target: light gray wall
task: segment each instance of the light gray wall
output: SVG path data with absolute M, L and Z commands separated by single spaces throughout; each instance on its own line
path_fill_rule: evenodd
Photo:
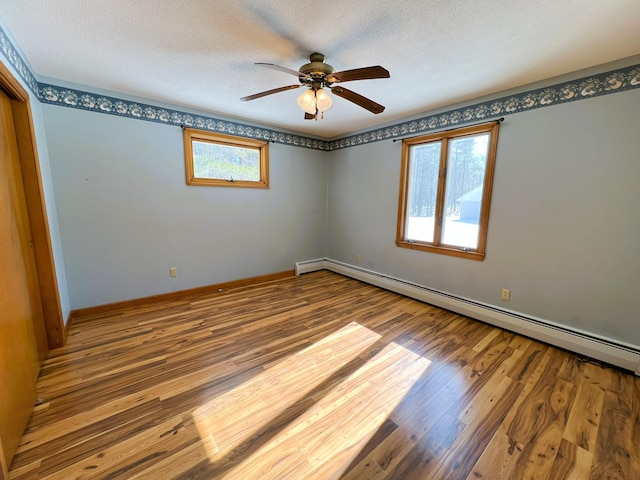
M 634 90 L 508 116 L 500 129 L 486 256 L 482 262 L 399 248 L 395 244 L 401 145 L 390 140 L 345 149 L 333 153 L 328 165 L 328 193 L 327 257 L 355 265 L 355 254 L 362 256 L 359 266 L 467 298 L 552 321 L 640 346 L 640 296 L 637 291 L 640 284 L 640 215 L 637 210 L 640 203 L 640 90 Z M 500 301 L 502 287 L 512 289 L 511 302 Z
M 278 144 L 270 144 L 270 189 L 186 186 L 182 130 L 177 127 L 43 104 L 44 116 L 68 279 L 72 309 L 109 303 L 294 269 L 295 260 L 324 257 L 326 222 L 326 179 L 327 153 Z M 169 267 L 178 267 L 178 278 L 169 278 Z

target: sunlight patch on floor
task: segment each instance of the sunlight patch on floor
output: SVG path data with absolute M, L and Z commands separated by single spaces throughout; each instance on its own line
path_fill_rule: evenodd
M 291 406 L 291 398 L 303 398 L 333 375 L 339 369 L 357 357 L 379 339 L 380 335 L 354 322 L 320 340 L 309 347 L 268 368 L 265 372 L 255 377 L 234 389 L 197 408 L 192 414 L 201 439 L 212 436 L 215 442 L 207 442 L 209 458 L 213 461 L 220 459 L 268 426 L 269 422 Z
M 272 478 L 331 478 L 346 469 L 430 364 L 429 360 L 395 343 L 388 344 L 358 369 L 341 381 L 330 379 L 334 373 L 371 347 L 380 338 L 378 334 L 354 322 L 279 363 L 237 388 L 196 409 L 193 414 L 200 437 L 209 440 L 207 453 L 211 462 L 221 461 L 234 452 L 250 449 L 257 438 L 267 439 L 235 468 L 227 472 L 223 479 Z M 283 425 L 276 418 L 288 408 L 293 408 L 292 399 L 304 399 L 310 396 L 309 407 L 301 407 L 301 413 L 293 422 Z
M 225 476 L 226 480 L 237 480 L 249 478 L 273 479 L 290 478 L 335 478 L 346 469 L 414 384 L 429 366 L 430 361 L 392 342 L 362 367 L 337 386 L 302 415 L 283 429 L 270 441 Z

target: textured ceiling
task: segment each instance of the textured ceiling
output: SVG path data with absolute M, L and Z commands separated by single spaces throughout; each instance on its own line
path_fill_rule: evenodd
M 37 75 L 123 93 L 264 125 L 292 130 L 310 136 L 329 139 L 451 104 L 635 55 L 640 53 L 640 1 L 636 0 L 398 0 L 392 3 L 375 0 L 296 2 L 289 0 L 135 0 L 0 0 L 0 15 Z M 297 82 L 294 76 L 253 65 L 257 62 L 269 62 L 297 70 L 314 50 L 324 54 L 337 71 L 379 64 L 390 70 L 391 78 L 350 82 L 345 86 L 386 106 L 384 113 L 375 115 L 338 97 L 322 121 L 305 121 L 296 101 L 301 88 L 242 103 L 240 97 Z

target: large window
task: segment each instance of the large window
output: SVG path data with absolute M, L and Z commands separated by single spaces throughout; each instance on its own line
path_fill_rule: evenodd
M 399 208 L 396 244 L 400 247 L 422 250 L 480 260 L 484 258 L 498 131 L 498 122 L 485 124 L 403 140 Z
M 268 188 L 269 183 L 268 170 L 268 142 L 191 129 L 184 129 L 185 158 L 187 185 L 205 185 L 243 187 Z

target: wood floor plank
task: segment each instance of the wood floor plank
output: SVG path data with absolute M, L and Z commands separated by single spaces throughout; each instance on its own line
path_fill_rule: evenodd
M 636 431 L 638 427 L 637 417 L 638 413 L 638 400 L 633 393 L 634 389 L 632 383 L 635 379 L 620 376 L 616 386 L 616 391 L 606 391 L 604 401 L 601 421 L 595 448 L 592 472 L 592 478 L 630 479 L 634 478 L 640 448 L 634 441 L 637 437 Z
M 563 436 L 567 441 L 591 453 L 595 451 L 597 435 L 600 423 L 605 394 L 604 390 L 596 383 L 589 378 L 585 377 L 580 380 L 576 394 L 575 404 L 571 410 Z M 589 369 L 589 365 L 586 365 L 584 370 Z
M 40 450 L 41 454 L 45 457 L 42 461 L 40 468 L 40 474 L 45 475 L 73 465 L 114 445 L 125 442 L 140 432 L 152 426 L 167 420 L 168 416 L 163 412 L 159 401 L 152 406 L 145 405 L 130 415 L 130 421 L 113 419 L 109 419 L 111 425 L 118 425 L 111 429 L 105 421 L 99 428 L 94 430 L 94 435 L 83 441 L 78 441 L 72 435 L 67 435 L 44 445 Z
M 124 397 L 115 399 L 91 410 L 86 410 L 70 417 L 60 416 L 53 421 L 41 426 L 36 430 L 28 428 L 18 448 L 18 453 L 35 447 L 51 439 L 56 438 L 93 424 L 98 421 L 109 418 L 116 412 L 125 411 L 154 400 L 158 398 L 162 399 L 192 388 L 194 384 L 209 381 L 212 375 L 220 374 L 221 370 L 226 371 L 234 371 L 237 367 L 230 364 L 203 368 L 192 374 L 183 377 L 179 377 L 139 392 L 134 392 Z
M 544 349 L 526 350 L 523 356 L 527 359 L 524 365 L 520 359 L 517 370 L 518 374 L 511 378 L 522 386 L 522 391 L 511 407 L 499 428 L 489 442 L 467 477 L 468 479 L 489 478 L 507 479 L 518 478 L 517 466 L 525 446 L 526 440 L 518 440 L 518 437 L 513 435 L 513 431 L 517 432 L 518 428 L 513 424 L 518 425 L 523 421 L 520 416 L 523 411 L 523 404 L 528 400 L 531 393 L 546 372 L 553 354 L 553 350 L 545 347 Z M 523 367 L 532 374 L 525 378 L 520 372 Z M 535 368 L 531 371 L 534 364 Z
M 360 462 L 353 468 L 349 470 L 343 475 L 338 478 L 343 480 L 383 480 L 387 473 L 378 465 L 372 461 Z
M 521 449 L 515 448 L 511 448 L 511 440 L 501 427 L 496 432 L 489 442 L 476 463 L 465 479 L 468 480 L 487 479 L 506 480 L 516 477 L 512 474 L 520 457 Z
M 182 420 L 178 415 L 160 424 L 145 430 L 138 434 L 130 441 L 120 442 L 84 459 L 77 461 L 73 464 L 41 477 L 48 480 L 67 480 L 71 478 L 78 480 L 84 480 L 101 476 L 105 476 L 105 470 L 116 469 L 123 472 L 127 471 L 131 461 L 130 459 L 154 444 L 160 443 L 165 436 L 171 437 L 178 431 L 184 428 Z
M 362 462 L 366 463 L 374 463 L 386 471 L 392 471 L 411 451 L 445 414 L 451 404 L 459 395 L 457 388 L 443 388 L 434 395 L 427 395 L 418 400 L 422 408 L 414 410 L 414 414 L 406 419 L 402 424 L 376 447 Z
M 390 470 L 384 480 L 423 480 L 434 471 L 440 458 L 448 449 L 464 428 L 464 425 L 452 415 L 444 414 L 439 420 L 428 432 L 394 468 Z
M 370 462 L 369 457 L 373 450 L 379 445 L 384 442 L 388 442 L 392 434 L 399 428 L 394 422 L 387 418 L 371 437 L 365 445 L 361 447 L 358 453 L 349 466 L 345 470 L 343 476 L 352 476 L 356 474 L 349 472 L 354 471 L 361 472 L 362 475 L 380 475 L 384 476 L 384 472 L 377 463 L 374 468 L 375 462 Z
M 330 272 L 322 271 L 251 286 L 245 285 L 219 292 L 195 293 L 174 300 L 127 306 L 74 319 L 66 345 L 49 353 L 36 386 L 43 403 L 35 408 L 9 471 L 11 480 L 68 479 L 203 479 L 350 479 L 354 480 L 503 479 L 640 479 L 640 379 L 626 372 L 598 364 L 522 336 Z
M 478 460 L 503 421 L 509 409 L 514 403 L 523 388 L 517 384 L 507 390 L 493 403 L 484 405 L 482 416 L 474 417 L 459 434 L 445 454 L 439 460 L 437 466 L 425 479 L 456 478 L 466 478 Z
M 592 464 L 592 453 L 563 438 L 560 443 L 560 446 L 553 466 L 549 474 L 549 478 L 553 480 L 580 480 L 589 478 Z
M 531 438 L 525 445 L 518 463 L 518 469 L 524 472 L 524 476 L 543 473 L 548 478 L 551 474 L 551 470 L 555 460 L 566 425 L 568 413 L 572 405 L 575 385 L 558 378 L 556 382 L 543 389 L 534 390 L 526 405 L 530 408 L 525 411 L 530 415 L 529 422 L 525 420 L 520 424 Z M 518 434 L 522 435 L 522 431 Z
M 19 466 L 30 462 L 39 461 L 45 470 L 52 462 L 56 469 L 58 464 L 73 463 L 74 459 L 82 456 L 84 452 L 99 448 L 112 442 L 116 443 L 124 439 L 130 431 L 137 431 L 140 425 L 145 425 L 155 418 L 161 410 L 161 405 L 157 398 L 128 409 L 119 410 L 109 417 L 84 426 L 79 426 L 65 434 L 58 436 L 42 437 L 43 441 L 37 444 L 25 444 L 13 460 L 13 466 Z M 117 433 L 115 439 L 110 441 L 113 432 Z
M 210 436 L 188 445 L 183 448 L 179 449 L 162 459 L 157 459 L 144 470 L 136 472 L 128 472 L 127 480 L 155 480 L 163 478 L 179 478 L 183 476 L 186 471 L 203 462 L 206 462 L 210 455 L 218 449 L 214 438 Z

